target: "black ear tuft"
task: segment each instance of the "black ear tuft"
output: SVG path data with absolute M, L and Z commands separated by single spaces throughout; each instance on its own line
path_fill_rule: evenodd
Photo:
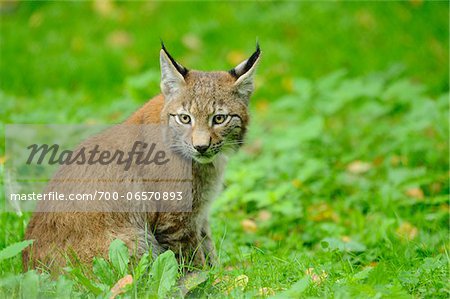
M 230 70 L 229 69 L 228 73 L 233 76 L 233 77 L 237 79 L 239 77 L 236 72 L 234 68 Z
M 244 73 L 248 71 L 254 64 L 259 57 L 261 52 L 260 47 L 258 41 L 256 45 L 256 50 L 249 59 L 248 59 L 246 64 L 244 68 Z
M 162 49 L 168 57 L 172 63 L 173 65 L 182 76 L 185 77 L 187 74 L 189 70 L 180 64 L 175 61 L 173 57 L 169 54 L 161 38 L 161 45 Z
M 253 66 L 259 57 L 261 52 L 259 44 L 257 41 L 256 46 L 256 50 L 246 62 L 244 66 L 241 67 L 241 66 L 234 68 L 228 72 L 237 79 L 238 78 L 250 70 Z

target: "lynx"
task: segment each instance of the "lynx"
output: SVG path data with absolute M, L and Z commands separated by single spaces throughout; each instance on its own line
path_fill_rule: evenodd
M 254 89 L 253 77 L 260 58 L 260 49 L 258 44 L 255 52 L 247 59 L 229 71 L 215 71 L 209 72 L 189 70 L 176 61 L 162 44 L 160 55 L 161 81 L 160 85 L 162 93 L 149 101 L 141 108 L 124 121 L 124 124 L 134 125 L 149 124 L 164 124 L 170 128 L 172 135 L 170 147 L 179 155 L 191 159 L 192 167 L 192 208 L 190 212 L 145 213 L 131 212 L 110 213 L 102 212 L 90 212 L 76 213 L 60 212 L 34 213 L 26 230 L 25 238 L 35 240 L 34 245 L 23 253 L 24 267 L 62 267 L 66 261 L 62 253 L 73 252 L 83 263 L 90 263 L 95 256 L 107 256 L 109 244 L 115 239 L 121 239 L 133 254 L 138 256 L 150 251 L 154 257 L 166 250 L 172 250 L 180 260 L 189 261 L 198 266 L 216 263 L 216 255 L 208 221 L 208 210 L 211 203 L 220 191 L 224 172 L 228 157 L 242 146 L 249 120 L 248 109 L 249 101 Z M 129 170 L 128 175 L 139 175 Z M 95 166 L 91 166 L 91 171 L 95 171 Z

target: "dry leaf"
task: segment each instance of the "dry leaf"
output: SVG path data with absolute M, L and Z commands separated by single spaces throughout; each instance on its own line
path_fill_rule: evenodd
M 442 188 L 442 184 L 439 182 L 435 182 L 430 185 L 430 189 L 433 194 L 437 194 L 441 192 Z
M 244 219 L 241 223 L 241 225 L 244 231 L 248 233 L 253 233 L 257 231 L 257 225 L 254 220 L 248 219 Z
M 319 275 L 315 273 L 314 268 L 308 268 L 305 272 L 306 275 L 310 276 L 313 282 L 319 285 L 320 284 L 328 277 L 328 274 L 324 271 L 322 269 L 322 273 Z
M 92 118 L 90 119 L 86 119 L 84 123 L 88 125 L 94 125 L 98 124 L 98 120 L 96 119 L 92 119 Z
M 120 112 L 115 112 L 108 114 L 107 118 L 110 120 L 117 120 L 123 117 L 123 114 Z
M 0 156 L 0 165 L 3 165 L 6 161 L 6 156 Z
M 347 167 L 347 171 L 353 174 L 362 174 L 368 172 L 371 168 L 371 164 L 363 161 L 357 160 L 348 165 Z
M 376 21 L 372 14 L 367 10 L 361 10 L 357 12 L 356 13 L 356 20 L 360 26 L 366 29 L 373 29 L 376 25 Z
M 244 290 L 246 287 L 248 283 L 249 279 L 247 275 L 242 274 L 235 278 L 235 287 L 239 287 L 242 290 Z
M 265 210 L 261 210 L 263 211 L 260 211 L 258 215 L 258 219 L 261 221 L 267 221 L 271 219 L 272 215 L 269 211 Z
M 110 17 L 114 15 L 115 8 L 112 0 L 94 0 L 93 3 L 93 7 L 94 11 L 101 15 L 106 17 Z
M 217 277 L 213 282 L 212 285 L 214 286 L 221 283 L 228 283 L 230 281 L 230 277 L 227 275 L 225 275 L 221 277 Z
M 412 197 L 418 199 L 422 199 L 424 198 L 424 194 L 422 189 L 419 187 L 414 187 L 409 189 L 404 193 L 410 197 Z
M 263 99 L 256 102 L 256 110 L 261 113 L 264 113 L 268 111 L 269 106 L 269 102 L 267 100 Z
M 308 209 L 308 218 L 313 221 L 317 222 L 326 221 L 330 221 L 337 222 L 339 221 L 339 217 L 336 212 L 335 212 L 331 206 L 324 202 L 320 203 L 317 203 L 309 206 Z
M 260 139 L 256 139 L 258 140 L 255 140 L 251 143 L 248 144 L 243 147 L 243 150 L 247 153 L 252 155 L 256 155 L 260 153 L 261 153 L 263 143 L 262 142 Z
M 288 92 L 293 92 L 294 90 L 294 83 L 292 78 L 288 77 L 284 77 L 281 83 L 284 90 Z
M 348 236 L 342 236 L 341 239 L 343 242 L 347 243 L 351 241 L 351 238 Z
M 142 63 L 141 59 L 138 56 L 130 55 L 125 58 L 125 63 L 128 68 L 128 69 L 133 70 L 137 70 L 141 68 L 142 67 Z
M 73 36 L 70 42 L 70 45 L 71 49 L 75 52 L 80 52 L 84 50 L 85 46 L 85 42 L 82 37 L 78 36 Z
M 411 0 L 409 1 L 411 5 L 417 7 L 422 5 L 423 4 L 423 0 Z
M 12 12 L 16 10 L 20 3 L 19 0 L 2 0 L 4 1 L 0 1 L 0 13 L 7 13 Z
M 131 36 L 127 32 L 122 30 L 117 30 L 119 31 L 114 31 L 110 33 L 107 37 L 107 42 L 111 47 L 118 48 L 123 48 L 131 44 L 132 40 Z
M 110 299 L 114 299 L 116 296 L 125 292 L 125 287 L 133 283 L 133 277 L 130 275 L 126 275 L 126 276 L 122 278 L 115 284 L 111 290 L 111 294 Z
M 392 156 L 390 161 L 392 166 L 397 166 L 401 164 L 403 165 L 407 165 L 408 161 L 407 157 L 403 156 L 399 156 L 396 155 Z
M 233 65 L 237 65 L 242 62 L 246 59 L 246 56 L 241 52 L 235 51 L 231 51 L 227 56 L 227 61 Z
M 285 239 L 285 236 L 281 234 L 274 233 L 271 238 L 273 239 L 271 240 L 277 241 L 281 241 Z
M 275 293 L 273 289 L 269 287 L 263 287 L 258 290 L 258 295 L 261 296 L 271 296 L 275 295 Z
M 207 272 L 199 271 L 195 271 L 193 272 L 189 272 L 187 273 L 179 280 L 178 285 L 180 291 L 182 296 L 182 298 L 197 287 L 208 279 L 208 275 Z
M 230 285 L 230 277 L 228 276 L 224 276 L 221 278 L 217 278 L 213 283 L 213 285 L 217 285 L 223 283 L 225 283 L 229 285 L 227 285 L 220 287 L 219 285 L 219 289 L 221 289 L 224 293 L 228 295 L 231 292 L 236 288 L 240 288 L 241 290 L 245 289 L 247 285 L 249 280 L 248 276 L 244 275 L 239 275 L 239 276 L 235 278 L 234 283 L 232 280 Z
M 192 50 L 196 50 L 201 48 L 202 47 L 202 43 L 200 39 L 195 35 L 191 33 L 187 34 L 182 37 L 182 43 L 188 48 Z
M 444 212 L 448 212 L 446 213 L 450 212 L 450 205 L 448 204 L 441 204 L 439 207 L 439 209 L 443 211 Z
M 418 233 L 418 229 L 410 223 L 408 222 L 404 222 L 397 228 L 396 232 L 399 236 L 403 238 L 408 240 L 412 240 L 416 237 Z
M 301 180 L 297 179 L 293 179 L 295 180 L 292 180 L 292 184 L 295 188 L 299 189 L 303 184 L 302 184 Z
M 36 12 L 32 14 L 28 21 L 28 23 L 31 28 L 35 28 L 39 27 L 42 23 L 43 19 L 43 14 L 40 12 Z
M 383 156 L 378 156 L 374 158 L 373 162 L 373 166 L 380 166 L 384 163 L 385 159 L 385 157 Z

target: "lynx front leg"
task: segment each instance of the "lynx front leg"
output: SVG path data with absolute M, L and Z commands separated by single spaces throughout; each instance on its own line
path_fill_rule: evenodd
M 137 242 L 135 242 L 136 249 L 136 253 L 137 257 L 141 257 L 144 253 L 149 253 L 153 257 L 151 258 L 156 259 L 158 255 L 165 251 L 165 250 L 159 243 L 156 239 L 152 232 L 146 230 L 144 231 L 140 231 L 140 233 Z
M 170 230 L 170 233 L 166 233 L 162 234 L 160 233 L 156 236 L 160 244 L 161 244 L 166 248 L 172 250 L 176 255 L 180 263 L 183 263 L 187 265 L 191 265 L 195 267 L 202 267 L 205 263 L 205 254 L 202 246 L 201 245 L 201 237 L 197 231 L 193 229 L 180 228 L 180 229 L 176 231 Z
M 195 267 L 200 267 L 200 268 L 204 266 L 206 262 L 205 253 L 203 248 L 201 245 L 201 237 L 196 230 L 191 230 L 193 231 L 185 232 L 184 236 L 180 240 L 176 247 L 181 254 L 181 258 L 184 259 L 184 262 L 191 265 Z
M 129 250 L 130 255 L 139 260 L 144 254 L 149 254 L 155 260 L 159 254 L 163 253 L 165 249 L 156 239 L 152 231 L 144 226 L 138 228 L 130 226 L 128 227 L 116 228 L 109 233 L 109 237 L 110 241 L 118 239 L 125 243 Z
M 212 241 L 210 226 L 208 220 L 205 220 L 201 228 L 201 233 L 202 241 L 201 245 L 206 256 L 207 263 L 211 266 L 212 266 L 216 265 L 218 261 L 217 260 L 216 248 L 215 247 L 213 239 Z

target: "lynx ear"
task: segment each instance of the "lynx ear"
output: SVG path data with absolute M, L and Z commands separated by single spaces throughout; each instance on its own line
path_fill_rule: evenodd
M 180 64 L 175 61 L 172 57 L 167 51 L 163 43 L 162 43 L 162 48 L 160 52 L 161 81 L 160 84 L 161 90 L 164 96 L 168 99 L 178 92 L 185 84 L 185 80 L 184 79 L 188 72 L 188 70 Z
M 251 56 L 251 57 L 241 63 L 233 69 L 229 71 L 232 76 L 236 78 L 236 82 L 234 84 L 236 87 L 238 92 L 244 97 L 249 98 L 253 91 L 254 90 L 253 77 L 257 64 L 258 64 L 261 52 L 258 42 L 256 46 L 256 50 Z

